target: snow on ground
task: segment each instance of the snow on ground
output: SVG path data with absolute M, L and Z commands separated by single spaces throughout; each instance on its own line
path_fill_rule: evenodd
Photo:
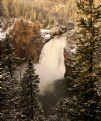
M 10 33 L 9 32 L 13 29 L 14 25 L 10 26 L 12 27 L 7 27 L 9 28 L 5 31 L 3 33 L 1 27 L 0 30 L 1 28 L 0 35 L 0 41 L 1 41 L 7 36 L 5 35 Z
M 1 28 L 0 26 L 0 40 L 1 42 L 4 38 L 5 40 L 6 34 L 10 34 L 8 33 L 13 29 L 14 25 L 13 23 L 13 25 L 7 28 L 6 31 L 3 31 L 3 26 L 4 28 L 3 24 Z
M 4 38 L 5 40 L 6 34 L 9 34 L 10 32 L 14 27 L 15 22 L 21 20 L 20 19 L 16 19 L 16 17 L 13 21 L 15 21 L 12 23 L 12 18 L 11 21 L 12 25 L 8 27 L 5 31 L 3 30 L 4 26 L 3 22 L 0 20 L 0 40 L 1 42 Z

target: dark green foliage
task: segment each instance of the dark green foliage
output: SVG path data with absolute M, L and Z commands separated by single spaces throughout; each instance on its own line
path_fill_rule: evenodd
M 1 9 L 3 9 L 2 2 L 4 0 L 0 0 L 0 16 L 1 18 L 3 14 L 3 10 Z
M 14 72 L 16 69 L 17 65 L 19 62 L 19 58 L 16 56 L 14 46 L 13 48 L 12 39 L 9 35 L 6 35 L 6 38 L 3 40 L 2 45 L 2 49 L 3 51 L 2 56 L 2 60 L 3 66 L 8 73 L 9 71 L 9 73 L 12 79 L 13 75 L 14 77 Z
M 54 109 L 53 107 L 54 113 L 54 115 L 50 116 L 49 117 L 48 121 L 70 121 L 68 117 L 68 112 L 67 114 L 68 110 L 68 106 L 67 108 L 68 104 L 68 98 L 63 99 L 62 97 L 57 103 L 55 107 Z
M 5 105 L 3 102 L 4 102 L 4 99 L 2 98 L 6 97 L 5 94 L 6 96 L 5 91 L 6 91 L 4 83 L 6 79 L 5 78 L 5 73 L 3 72 L 2 63 L 0 61 L 0 110 L 1 108 L 0 116 L 2 121 L 5 120 L 6 116 L 5 118 L 4 111 L 3 112 Z
M 17 95 L 18 96 L 17 94 L 18 86 L 17 87 L 18 84 L 16 80 L 15 79 L 10 77 L 9 73 L 7 73 L 4 69 L 3 67 L 2 69 L 2 65 L 0 62 L 0 112 L 1 110 L 0 114 L 0 117 L 1 121 L 15 121 L 17 118 L 17 111 L 18 99 Z
M 1 86 L 0 84 L 1 90 L 1 101 L 0 99 L 1 107 L 1 113 L 2 115 L 1 120 L 4 121 L 15 121 L 17 119 L 17 115 L 18 111 L 17 110 L 19 97 L 18 93 L 19 95 L 19 83 L 14 77 L 14 72 L 16 69 L 17 64 L 19 59 L 16 56 L 14 52 L 14 50 L 13 46 L 11 42 L 11 37 L 10 39 L 9 35 L 6 35 L 6 37 L 4 41 L 3 39 L 2 46 L 3 51 L 2 54 L 2 60 L 1 67 L 2 67 L 1 71 L 1 75 L 3 75 L 4 79 L 1 80 Z
M 44 120 L 42 107 L 38 100 L 38 96 L 39 88 L 38 89 L 39 80 L 38 75 L 35 74 L 35 70 L 33 66 L 33 63 L 31 59 L 29 59 L 28 62 L 28 64 L 26 68 L 26 71 L 23 77 L 21 84 L 22 89 L 21 90 L 21 105 L 20 103 L 21 107 L 21 119 L 24 121 L 42 121 Z
M 72 121 L 101 121 L 101 94 L 99 90 L 99 88 L 101 85 L 101 61 L 99 61 L 97 54 L 100 49 L 101 43 L 101 33 L 100 29 L 101 15 L 101 7 L 100 5 L 96 7 L 94 4 L 94 0 L 88 0 L 82 1 L 84 0 L 79 0 L 77 1 L 76 1 L 79 11 L 80 16 L 81 16 L 78 22 L 79 31 L 77 39 L 77 48 L 75 58 L 75 62 L 74 67 L 76 68 L 72 71 L 73 73 L 74 80 L 73 83 L 73 90 L 75 90 L 76 94 L 73 98 L 68 101 L 67 102 L 67 109 L 68 118 Z
M 58 102 L 55 108 L 54 107 L 55 114 L 54 118 L 55 116 L 55 121 L 67 121 L 68 120 L 67 115 L 67 106 L 65 104 L 65 100 L 64 100 L 61 98 Z
M 0 86 L 1 91 L 0 92 L 1 98 L 0 96 L 1 111 L 0 115 L 1 117 L 1 121 L 12 121 L 19 120 L 32 121 L 30 120 L 37 121 L 41 121 L 45 120 L 43 116 L 43 112 L 42 107 L 38 100 L 38 96 L 39 88 L 38 89 L 39 80 L 38 75 L 35 74 L 35 69 L 33 69 L 33 64 L 31 60 L 32 59 L 29 59 L 27 69 L 22 80 L 21 85 L 18 83 L 20 82 L 15 79 L 15 74 L 16 68 L 19 63 L 19 59 L 14 52 L 14 50 L 12 42 L 12 38 L 8 35 L 6 35 L 6 37 L 2 43 L 2 48 L 3 52 L 1 58 L 2 56 L 2 62 L 0 66 L 1 66 L 0 73 L 1 85 Z M 21 92 L 21 97 L 20 95 Z

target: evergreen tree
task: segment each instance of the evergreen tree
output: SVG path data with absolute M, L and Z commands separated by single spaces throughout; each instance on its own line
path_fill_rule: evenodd
M 58 102 L 55 108 L 54 109 L 55 114 L 54 117 L 55 121 L 68 121 L 67 114 L 67 107 L 64 99 L 61 98 Z
M 4 115 L 4 118 L 2 120 L 12 121 L 10 120 L 15 121 L 17 119 L 17 115 L 18 111 L 17 112 L 19 93 L 19 82 L 15 79 L 14 72 L 18 63 L 19 59 L 14 52 L 14 50 L 11 39 L 8 34 L 7 36 L 6 34 L 6 38 L 3 40 L 2 44 L 2 48 L 3 52 L 1 58 L 2 56 L 2 66 L 3 70 L 2 72 L 4 76 L 5 74 L 5 78 L 4 81 L 1 81 L 1 94 L 5 95 L 6 96 L 2 96 L 1 99 L 1 103 L 2 111 Z
M 4 103 L 3 104 L 4 100 L 4 97 L 6 97 L 5 94 L 5 84 L 4 86 L 5 78 L 5 73 L 3 72 L 2 63 L 0 61 L 0 110 L 1 108 L 0 116 L 2 121 L 4 121 L 6 118 L 4 114 L 4 110 L 3 112 L 4 108 L 5 107 L 6 107 Z
M 98 58 L 97 53 L 100 48 L 101 44 L 100 26 L 101 18 L 101 5 L 96 6 L 94 0 L 77 0 L 76 3 L 79 10 L 80 18 L 78 22 L 79 32 L 77 42 L 77 48 L 75 58 L 75 66 L 74 64 L 75 69 L 73 71 L 73 77 L 75 77 L 73 83 L 73 89 L 75 90 L 76 94 L 77 95 L 74 95 L 72 99 L 68 99 L 66 104 L 67 106 L 67 117 L 72 121 L 101 121 L 101 95 L 98 87 L 101 86 L 101 68 L 101 64 Z M 100 82 L 100 85 L 97 84 L 99 84 Z
M 68 110 L 68 106 L 67 108 L 68 102 L 68 98 L 63 99 L 65 98 L 61 98 L 57 103 L 55 107 L 53 108 L 54 114 L 54 115 L 49 116 L 48 121 L 70 121 L 68 118 L 68 112 L 67 114 Z
M 2 47 L 3 52 L 2 55 L 2 62 L 4 67 L 6 71 L 8 71 L 11 77 L 11 79 L 14 75 L 14 73 L 16 69 L 17 65 L 19 62 L 19 58 L 16 56 L 14 47 L 13 46 L 12 42 L 12 38 L 7 34 L 5 39 L 3 40 Z
M 1 18 L 3 14 L 3 10 L 1 9 L 3 9 L 2 2 L 4 0 L 0 0 L 0 16 Z
M 21 92 L 21 119 L 24 121 L 42 121 L 44 120 L 42 107 L 38 100 L 38 96 L 39 88 L 38 89 L 39 80 L 38 75 L 35 74 L 35 70 L 33 66 L 33 61 L 32 63 L 31 57 L 28 61 L 28 64 L 26 68 L 26 71 L 23 77 L 21 84 L 22 87 Z
M 9 73 L 6 72 L 2 66 L 2 63 L 0 63 L 0 112 L 1 110 L 0 115 L 0 117 L 1 121 L 13 121 L 17 120 L 17 108 L 18 102 L 17 99 L 18 101 L 17 93 L 18 95 L 17 90 L 18 90 L 17 81 L 13 78 L 11 78 Z

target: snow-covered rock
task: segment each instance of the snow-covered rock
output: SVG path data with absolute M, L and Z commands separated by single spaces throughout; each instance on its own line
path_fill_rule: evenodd
M 50 34 L 51 32 L 51 30 L 47 29 L 41 29 L 40 32 L 42 35 L 46 34 Z
M 43 42 L 46 42 L 53 38 L 54 36 L 62 34 L 66 32 L 66 27 L 64 26 L 58 26 L 60 27 L 56 27 L 49 29 L 51 30 L 47 29 L 41 29 L 40 31 L 41 37 L 42 35 Z
M 7 33 L 8 35 L 13 28 L 14 26 L 14 24 L 13 24 L 4 31 L 3 28 L 4 30 L 4 25 L 2 21 L 0 19 L 0 40 L 1 42 L 4 38 L 5 39 Z
M 76 40 L 75 42 L 76 34 L 77 34 L 75 30 L 70 30 L 72 31 L 68 31 L 67 34 L 67 42 L 66 51 L 67 51 L 69 55 L 75 54 L 76 52 Z
M 40 29 L 40 32 L 43 42 L 44 43 L 51 39 L 53 37 L 52 34 L 51 30 L 45 29 Z

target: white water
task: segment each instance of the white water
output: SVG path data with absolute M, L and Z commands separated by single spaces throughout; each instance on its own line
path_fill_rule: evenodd
M 60 79 L 64 77 L 65 70 L 64 57 L 64 49 L 66 46 L 66 37 L 62 36 L 63 37 L 56 37 L 48 42 L 48 43 L 45 44 L 43 48 L 40 56 L 40 60 L 39 64 L 35 65 L 36 71 L 36 72 L 39 76 L 40 80 L 40 84 L 39 86 L 41 93 L 45 91 L 46 89 L 50 90 L 53 88 L 51 88 L 55 80 Z
M 50 91 L 54 88 L 53 87 L 55 81 L 64 77 L 65 70 L 64 57 L 64 49 L 66 46 L 66 35 L 65 35 L 61 37 L 55 37 L 45 44 L 41 52 L 40 59 L 39 63 L 38 64 L 34 64 L 35 69 L 36 67 L 36 72 L 39 76 L 40 80 L 39 89 L 40 89 L 40 93 L 42 94 L 46 91 Z M 24 64 L 20 67 L 18 67 L 18 71 L 16 72 L 16 78 L 17 76 L 18 80 L 20 80 L 20 76 L 23 77 L 23 74 L 25 71 L 26 64 Z M 19 71 L 19 70 L 21 70 L 21 74 Z
M 36 73 L 39 75 L 40 81 L 39 87 L 41 95 L 42 93 L 43 95 L 45 91 L 51 91 L 53 90 L 54 84 L 55 81 L 64 77 L 65 70 L 64 57 L 64 47 L 68 53 L 69 54 L 71 55 L 73 50 L 76 48 L 73 48 L 74 45 L 72 41 L 70 39 L 69 42 L 66 40 L 67 36 L 65 34 L 60 37 L 55 37 L 45 44 L 41 52 L 40 59 L 39 63 L 38 64 L 34 64 L 34 66 L 36 69 Z M 18 71 L 16 73 L 16 77 L 17 77 L 19 81 L 21 76 L 22 79 L 24 73 L 26 69 L 26 64 L 21 65 L 23 66 L 18 67 Z

